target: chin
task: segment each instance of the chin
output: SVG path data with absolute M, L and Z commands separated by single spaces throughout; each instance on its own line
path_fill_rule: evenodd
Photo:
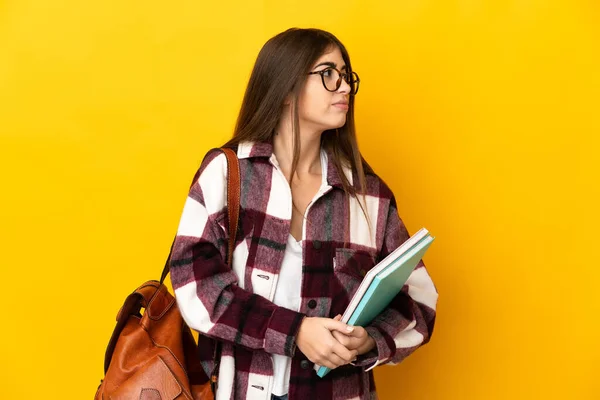
M 321 121 L 317 125 L 320 128 L 316 128 L 321 131 L 332 130 L 337 129 L 343 127 L 346 123 L 346 116 L 341 117 L 343 118 L 333 118 L 326 121 Z
M 326 124 L 328 125 L 326 129 L 335 129 L 343 127 L 346 123 L 346 117 L 344 114 L 344 116 L 340 118 L 336 118 L 335 120 L 332 120 L 330 124 Z

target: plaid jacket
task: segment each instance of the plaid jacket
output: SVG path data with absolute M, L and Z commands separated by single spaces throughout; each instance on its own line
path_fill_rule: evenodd
M 331 317 L 343 313 L 365 273 L 410 236 L 398 215 L 394 196 L 382 180 L 373 173 L 367 173 L 366 209 L 370 219 L 368 223 L 356 198 L 345 196 L 339 173 L 344 173 L 352 182 L 357 180 L 350 170 L 338 171 L 326 152 L 322 150 L 323 183 L 314 201 L 308 206 L 303 239 L 303 266 L 300 309 L 296 311 L 277 306 L 272 302 L 289 233 L 292 210 L 291 191 L 273 153 L 272 145 L 265 143 L 242 143 L 237 149 L 241 178 L 241 209 L 232 268 L 225 264 L 228 236 L 226 190 L 227 165 L 225 155 L 219 151 L 209 152 L 198 170 L 183 209 L 172 256 L 171 279 L 179 308 L 188 325 L 201 333 L 199 346 L 204 370 L 208 373 L 212 367 L 209 336 L 223 342 L 217 399 L 270 399 L 273 370 L 271 353 L 292 357 L 289 400 L 315 399 L 332 400 L 376 398 L 372 368 L 378 365 L 398 363 L 430 339 L 434 326 L 437 291 L 421 260 L 399 296 L 366 329 L 376 342 L 376 349 L 358 358 L 354 365 L 342 366 L 322 378 L 317 377 L 311 363 L 295 344 L 296 335 L 303 317 Z

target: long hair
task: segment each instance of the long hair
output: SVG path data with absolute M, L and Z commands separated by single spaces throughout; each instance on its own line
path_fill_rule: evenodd
M 350 58 L 344 45 L 332 34 L 323 30 L 291 28 L 273 37 L 266 42 L 259 53 L 249 80 L 235 128 L 233 138 L 224 145 L 230 148 L 246 141 L 271 143 L 284 109 L 285 100 L 290 94 L 293 107 L 293 157 L 290 180 L 290 184 L 296 170 L 300 152 L 298 104 L 299 96 L 309 72 L 316 61 L 328 50 L 335 47 L 339 48 L 348 72 L 352 72 Z M 354 117 L 354 96 L 350 95 L 345 125 L 337 129 L 324 131 L 321 137 L 321 146 L 332 155 L 334 165 L 338 169 L 344 191 L 349 195 L 355 196 L 359 193 L 366 194 L 365 168 L 370 169 L 360 154 L 356 137 Z M 343 170 L 344 165 L 351 168 L 358 178 L 358 186 L 351 185 Z

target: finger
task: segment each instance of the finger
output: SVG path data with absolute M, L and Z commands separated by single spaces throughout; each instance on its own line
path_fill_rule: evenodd
M 350 350 L 338 342 L 338 343 L 334 344 L 332 351 L 338 356 L 344 360 L 344 364 L 348 363 L 352 361 L 356 358 L 357 354 L 357 350 Z
M 353 326 L 353 330 L 348 332 L 344 332 L 345 335 L 356 338 L 360 339 L 364 339 L 367 335 L 366 331 L 363 327 L 359 326 Z
M 336 340 L 345 347 L 350 349 L 350 347 L 354 348 L 356 346 L 352 346 L 352 340 L 350 337 L 336 331 L 332 331 L 331 333 Z
M 325 326 L 328 330 L 333 331 L 337 331 L 344 334 L 350 334 L 354 329 L 354 327 L 333 319 L 326 319 Z
M 342 316 L 339 314 L 337 315 L 333 318 L 335 321 L 341 321 Z
M 332 353 L 328 358 L 328 361 L 334 365 L 334 368 L 345 365 L 349 363 L 350 362 L 345 360 L 341 357 L 340 357 L 336 354 Z

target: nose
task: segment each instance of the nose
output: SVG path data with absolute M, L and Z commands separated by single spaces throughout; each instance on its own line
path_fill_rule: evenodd
M 341 83 L 339 89 L 338 87 L 338 92 L 341 93 L 345 94 L 349 94 L 351 89 L 350 85 L 346 81 L 345 79 L 339 78 L 341 79 Z

